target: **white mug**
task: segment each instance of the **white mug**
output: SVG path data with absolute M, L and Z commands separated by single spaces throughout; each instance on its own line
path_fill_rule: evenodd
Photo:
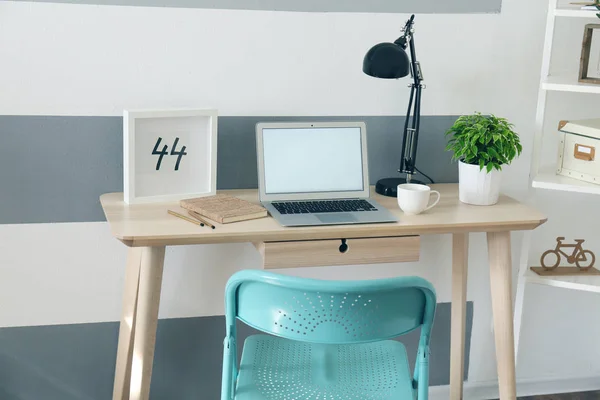
M 439 192 L 431 189 L 428 186 L 419 184 L 412 184 L 408 183 L 398 185 L 397 190 L 397 198 L 399 207 L 403 210 L 406 215 L 415 215 L 432 208 L 439 202 L 441 196 Z M 431 193 L 437 194 L 437 199 L 430 205 L 428 205 Z

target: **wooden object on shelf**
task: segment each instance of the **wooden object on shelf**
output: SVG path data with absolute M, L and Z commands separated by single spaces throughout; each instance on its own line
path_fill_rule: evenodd
M 224 194 L 216 194 L 218 195 L 199 198 L 181 200 L 180 206 L 188 210 L 193 211 L 207 218 L 223 224 L 255 219 L 266 217 L 268 213 L 266 209 L 261 206 L 236 197 Z
M 580 61 L 579 82 L 586 83 L 596 84 L 600 84 L 600 76 L 592 77 L 589 76 L 589 68 L 592 44 L 593 46 L 594 30 L 600 29 L 600 24 L 587 24 L 585 27 Z M 600 40 L 598 38 L 595 40 Z
M 575 239 L 575 243 L 569 244 L 564 244 L 565 237 L 556 237 L 556 245 L 554 249 L 550 249 L 546 251 L 541 255 L 540 260 L 541 265 L 544 270 L 549 271 L 558 269 L 563 256 L 569 264 L 575 264 L 579 270 L 587 270 L 592 268 L 595 263 L 595 255 L 592 251 L 583 249 L 584 239 Z M 564 251 L 566 248 L 573 249 L 570 254 Z M 552 265 L 548 264 L 553 261 Z
M 581 269 L 573 267 L 558 267 L 554 269 L 547 269 L 543 267 L 538 266 L 530 268 L 532 271 L 541 276 L 600 276 L 600 270 L 593 268 L 585 269 Z
M 595 154 L 596 148 L 600 146 L 600 119 L 585 119 L 587 120 L 569 121 L 562 121 L 559 124 L 559 138 L 560 136 L 557 173 L 556 174 L 596 184 L 600 184 L 600 160 L 595 159 Z

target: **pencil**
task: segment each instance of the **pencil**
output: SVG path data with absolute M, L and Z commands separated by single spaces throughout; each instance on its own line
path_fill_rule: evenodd
M 199 226 L 202 226 L 201 222 L 198 221 L 176 212 L 171 210 L 168 210 L 168 214 L 172 215 L 179 218 L 195 224 Z
M 215 226 L 213 225 L 196 212 L 189 210 L 188 209 L 188 213 L 206 225 L 212 228 L 213 229 L 215 229 Z
M 194 212 L 190 210 L 188 210 L 188 214 L 195 218 L 197 221 L 198 219 L 197 214 Z M 204 222 L 201 221 L 200 224 L 201 226 L 205 226 Z

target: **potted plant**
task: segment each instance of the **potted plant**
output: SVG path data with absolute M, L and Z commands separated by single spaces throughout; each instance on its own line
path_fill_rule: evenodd
M 505 119 L 494 116 L 477 113 L 459 117 L 454 124 L 445 134 L 449 139 L 446 150 L 454 152 L 453 159 L 459 161 L 459 197 L 461 202 L 477 205 L 492 205 L 498 202 L 502 165 L 510 164 L 522 151 L 518 134 L 513 130 L 514 126 Z

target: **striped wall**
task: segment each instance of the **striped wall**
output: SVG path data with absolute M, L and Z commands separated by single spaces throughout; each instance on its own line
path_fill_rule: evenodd
M 0 396 L 3 400 L 22 399 L 67 400 L 111 399 L 118 332 L 118 323 L 106 323 L 48 326 L 33 328 L 5 328 L 0 331 Z M 225 330 L 224 317 L 193 318 L 159 320 L 151 393 L 152 399 L 218 399 L 220 394 L 222 347 Z M 449 381 L 446 370 L 434 366 L 447 364 L 450 347 L 450 304 L 444 304 L 439 307 L 432 336 L 432 348 L 430 381 L 432 385 L 447 385 Z M 416 330 L 402 338 L 403 343 L 407 346 L 411 368 L 414 364 L 420 334 Z M 239 341 L 257 332 L 240 324 Z M 467 334 L 470 339 L 473 304 L 469 303 L 467 318 Z M 468 355 L 470 341 L 466 341 Z
M 251 1 L 243 0 L 221 0 L 217 2 L 210 0 L 88 0 L 81 1 L 77 0 L 34 0 L 42 2 L 69 3 L 109 5 L 197 8 L 239 9 L 252 10 L 298 11 L 307 12 L 396 12 L 431 13 L 453 13 L 500 12 L 501 0 L 478 0 L 434 1 L 426 2 L 411 0 L 401 2 L 390 0 L 373 0 L 369 1 L 353 0 L 340 1 L 332 0 L 255 0 Z
M 0 193 L 0 222 L 4 224 L 105 221 L 98 197 L 105 192 L 123 192 L 123 125 L 121 117 L 0 116 L 0 131 L 7 146 L 1 162 L 4 167 L 1 173 L 3 189 Z M 255 127 L 258 122 L 281 121 L 365 121 L 367 125 L 371 180 L 372 184 L 381 178 L 397 175 L 404 117 L 337 116 L 333 117 L 266 117 L 219 117 L 217 172 L 219 189 L 257 188 L 257 173 Z M 451 154 L 444 152 L 445 141 L 444 133 L 455 120 L 456 116 L 423 117 L 418 156 L 426 166 L 423 171 L 438 182 L 457 182 L 457 168 L 451 164 Z
M 373 44 L 395 39 L 409 12 L 417 12 L 415 39 L 427 86 L 423 96 L 423 131 L 418 167 L 443 182 L 456 180 L 456 168 L 443 150 L 443 132 L 457 116 L 478 110 L 508 117 L 521 133 L 526 155 L 504 171 L 503 192 L 523 198 L 527 182 L 546 0 L 504 0 L 500 0 L 440 2 L 393 2 L 403 8 L 386 13 L 338 11 L 356 2 L 319 2 L 318 6 L 333 12 L 277 12 L 257 9 L 271 4 L 266 0 L 244 2 L 244 7 L 257 10 L 204 8 L 201 0 L 184 9 L 184 0 L 156 1 L 153 7 L 114 6 L 99 2 L 0 1 L 0 400 L 105 399 L 111 390 L 117 325 L 120 315 L 126 248 L 111 237 L 98 204 L 99 193 L 122 190 L 121 116 L 124 109 L 215 108 L 219 110 L 219 188 L 256 186 L 253 125 L 257 120 L 358 119 L 367 121 L 372 180 L 396 171 L 398 131 L 408 99 L 407 80 L 388 81 L 371 78 L 361 72 L 362 57 Z M 222 334 L 223 290 L 227 278 L 242 268 L 259 268 L 260 258 L 250 244 L 207 245 L 167 248 L 152 399 L 214 399 L 219 382 L 210 372 L 219 369 Z M 593 331 L 548 352 L 549 344 L 556 343 L 597 310 L 591 298 L 568 298 L 531 288 L 525 313 L 523 344 L 530 350 L 519 355 L 519 379 L 569 378 L 584 365 L 587 374 L 599 376 Z M 432 384 L 445 385 L 448 378 L 448 304 L 451 298 L 450 237 L 423 236 L 420 263 L 293 269 L 284 273 L 323 279 L 364 279 L 417 274 L 433 282 L 441 302 L 437 319 Z M 496 375 L 485 235 L 471 235 L 468 297 L 469 301 L 468 386 L 493 385 Z M 521 233 L 513 234 L 514 266 L 518 265 Z M 360 2 L 368 7 L 392 2 Z M 552 324 L 559 314 L 564 325 Z
M 0 131 L 10 148 L 22 150 L 8 152 L 1 158 L 4 165 L 16 168 L 4 168 L 0 215 L 0 222 L 5 223 L 15 239 L 15 228 L 30 222 L 32 227 L 57 235 L 61 231 L 51 223 L 70 222 L 62 227 L 105 221 L 97 198 L 103 193 L 122 190 L 122 117 L 0 116 Z M 60 325 L 23 328 L 5 328 L 0 331 L 0 370 L 8 371 L 18 380 L 3 382 L 0 378 L 0 386 L 11 399 L 44 397 L 62 399 L 95 398 L 102 399 L 110 393 L 116 345 L 117 324 L 110 322 L 91 324 Z M 222 317 L 196 317 L 183 319 L 169 319 L 161 322 L 157 347 L 156 368 L 152 391 L 157 398 L 193 399 L 201 393 L 208 398 L 217 398 L 219 393 L 220 359 L 224 322 Z M 219 123 L 218 188 L 257 188 L 255 137 L 255 126 L 258 121 L 332 120 L 326 117 L 221 117 Z M 367 125 L 371 180 L 394 174 L 396 167 L 403 118 L 399 117 L 336 117 L 335 120 L 364 120 Z M 457 169 L 450 161 L 450 155 L 444 152 L 445 141 L 443 133 L 457 117 L 424 117 L 420 154 L 427 163 L 427 172 L 438 182 L 457 182 Z M 50 297 L 43 305 L 35 304 L 31 311 L 36 314 L 42 310 L 58 315 L 54 307 L 69 307 L 72 315 L 74 306 L 91 295 L 83 291 L 69 294 L 45 289 Z M 450 311 L 449 302 L 439 308 L 433 344 L 440 360 L 447 359 L 449 353 Z M 63 232 L 59 251 L 42 252 L 40 261 L 55 256 L 70 257 L 70 252 L 92 237 L 79 236 L 76 240 Z M 444 385 L 449 383 L 449 363 L 432 363 L 431 383 Z M 93 277 L 84 274 L 62 276 L 66 285 L 71 286 Z M 80 347 L 73 357 L 60 358 L 61 367 L 57 369 L 57 355 L 70 350 L 64 347 L 75 343 Z M 37 272 L 38 264 L 29 258 L 22 267 L 40 280 L 43 276 Z M 28 324 L 26 307 L 21 307 L 13 325 Z M 405 339 L 411 353 L 417 354 L 418 336 Z M 82 307 L 78 310 L 83 321 L 88 321 L 93 309 Z M 19 383 L 26 375 L 40 384 L 31 387 Z M 51 267 L 47 279 L 40 282 L 42 286 L 58 277 Z M 120 297 L 115 290 L 110 301 L 117 309 Z M 222 287 L 216 286 L 213 295 L 222 298 Z M 84 369 L 76 366 L 82 361 L 76 355 L 85 354 Z M 124 247 L 104 232 L 105 238 L 112 241 L 115 246 Z M 112 267 L 117 274 L 123 266 L 116 263 Z M 472 324 L 472 304 L 468 320 L 469 331 Z M 182 355 L 177 349 L 197 349 L 192 353 L 185 351 Z M 218 248 L 215 257 L 223 262 Z M 161 346 L 167 346 L 169 352 L 161 352 Z M 103 280 L 93 280 L 99 286 Z M 74 369 L 80 378 L 74 379 Z M 105 275 L 101 270 L 93 274 Z M 207 278 L 213 278 L 209 269 Z M 470 353 L 467 345 L 466 359 Z

